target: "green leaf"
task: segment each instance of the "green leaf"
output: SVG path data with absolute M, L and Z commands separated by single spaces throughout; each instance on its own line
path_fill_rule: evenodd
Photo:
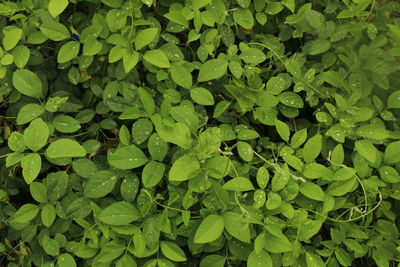
M 48 235 L 44 235 L 43 239 L 41 244 L 46 254 L 53 256 L 57 256 L 59 254 L 60 246 L 60 245 L 57 240 L 53 239 L 50 239 Z
M 384 162 L 388 164 L 394 164 L 400 162 L 400 152 L 399 154 L 400 148 L 400 141 L 395 141 L 386 146 L 386 148 L 384 154 Z
M 178 123 L 164 122 L 161 118 L 160 114 L 156 114 L 151 117 L 152 121 L 160 138 L 167 142 L 175 144 L 185 149 L 189 149 L 192 143 L 192 139 L 190 129 L 187 124 L 183 123 Z
M 307 178 L 314 179 L 323 177 L 327 178 L 331 175 L 327 175 L 330 173 L 330 170 L 323 165 L 316 163 L 310 163 L 304 166 L 303 175 Z
M 239 155 L 244 161 L 249 162 L 253 159 L 253 150 L 251 146 L 251 145 L 246 142 L 239 141 L 237 144 L 237 150 Z
M 151 64 L 156 66 L 160 68 L 170 68 L 171 66 L 170 62 L 168 58 L 163 51 L 156 49 L 155 50 L 151 50 L 146 52 L 143 57 L 144 59 L 145 60 Z
M 65 10 L 68 5 L 68 0 L 50 0 L 49 4 L 48 5 L 48 9 L 50 14 L 54 17 L 55 17 L 59 15 Z
M 111 149 L 109 150 L 107 156 L 109 164 L 114 167 L 118 169 L 132 169 L 137 168 L 146 164 L 148 160 L 145 154 L 139 148 L 134 145 L 127 146 L 121 147 L 115 150 Z
M 24 140 L 23 135 L 18 132 L 12 132 L 8 139 L 8 146 L 12 151 L 19 152 L 21 153 L 25 151 L 26 147 L 25 141 Z
M 129 145 L 130 143 L 131 137 L 130 133 L 128 129 L 125 125 L 122 125 L 119 131 L 119 139 L 121 143 L 125 145 Z
M 165 169 L 165 165 L 161 163 L 153 161 L 154 162 L 150 162 L 143 168 L 142 175 L 142 181 L 143 185 L 147 188 L 151 188 L 155 186 L 160 182 L 164 175 Z
M 226 60 L 218 59 L 212 59 L 205 62 L 205 63 L 201 65 L 198 77 L 198 82 L 203 82 L 220 78 L 225 74 L 228 66 L 228 62 Z
M 168 144 L 163 139 L 162 140 L 156 132 L 155 134 L 151 135 L 148 142 L 148 149 L 151 156 L 153 160 L 163 161 L 168 152 Z
M 139 50 L 151 43 L 157 35 L 158 31 L 158 28 L 146 28 L 148 29 L 141 30 L 138 32 L 135 38 L 135 49 L 138 50 Z
M 98 219 L 103 222 L 110 225 L 126 225 L 130 223 L 139 219 L 140 218 L 140 214 L 136 207 L 129 203 L 124 201 L 119 201 L 121 202 L 116 202 L 108 206 L 108 207 L 101 211 L 99 215 L 98 214 Z
M 221 235 L 224 229 L 224 219 L 220 216 L 215 214 L 211 214 L 206 217 L 201 223 L 197 229 L 194 238 L 194 243 L 209 243 L 219 238 Z
M 390 109 L 396 109 L 400 108 L 400 90 L 397 90 L 391 94 L 388 98 L 387 103 L 387 108 Z
M 366 138 L 378 140 L 383 140 L 389 137 L 389 133 L 384 127 L 377 125 L 371 124 L 367 124 L 369 125 L 363 125 L 359 127 L 356 131 L 356 134 L 364 138 Z
M 115 173 L 111 171 L 103 170 L 95 173 L 93 176 L 89 178 L 84 187 L 83 193 L 85 197 L 92 198 L 100 198 L 105 196 L 110 193 L 113 189 L 117 181 L 117 177 Z
M 50 144 L 48 148 L 46 149 L 46 153 L 47 157 L 52 158 L 56 158 L 75 157 L 83 157 L 86 155 L 86 151 L 80 144 L 75 141 L 71 139 L 58 139 Z
M 265 231 L 265 242 L 264 247 L 268 252 L 275 253 L 280 253 L 289 252 L 293 250 L 293 246 L 292 245 L 285 235 L 283 235 L 277 236 Z
M 291 141 L 291 147 L 295 149 L 302 145 L 306 140 L 307 138 L 307 129 L 305 128 L 297 132 L 292 136 Z
M 177 63 L 176 63 L 174 64 L 173 64 L 170 70 L 172 80 L 178 85 L 182 87 L 187 89 L 191 89 L 192 85 L 192 76 L 190 72 L 183 66 Z
M 172 242 L 166 241 L 161 241 L 160 244 L 160 248 L 164 256 L 171 260 L 179 262 L 182 262 L 187 260 L 186 256 L 183 250 L 176 244 Z
M 237 239 L 241 241 L 246 243 L 250 243 L 250 234 L 249 219 L 244 217 L 242 214 L 237 213 L 228 211 L 229 212 L 224 212 L 223 217 L 225 229 L 227 230 L 227 232 Z
M 307 267 L 316 267 L 325 266 L 325 264 L 323 260 L 316 254 L 308 252 L 306 252 L 306 259 Z
M 31 103 L 24 105 L 19 111 L 17 116 L 17 120 L 16 121 L 18 125 L 21 125 L 29 122 L 43 114 L 44 110 L 45 111 L 43 107 L 40 105 L 32 103 Z
M 312 162 L 313 160 L 317 158 L 320 153 L 322 149 L 322 136 L 319 134 L 317 134 L 312 137 L 306 142 L 302 151 L 303 159 L 304 159 L 306 163 Z
M 108 6 L 112 8 L 118 8 L 122 5 L 123 1 L 124 0 L 101 0 L 101 2 Z
M 57 22 L 48 20 L 39 27 L 44 36 L 45 36 L 51 40 L 56 41 L 61 41 L 70 37 L 70 33 L 68 29 L 62 24 Z
M 40 155 L 36 153 L 32 153 L 24 156 L 21 161 L 22 173 L 23 177 L 27 184 L 31 184 L 37 177 L 41 169 L 42 162 L 41 159 Z
M 300 192 L 305 196 L 311 199 L 319 201 L 323 201 L 324 199 L 324 193 L 320 186 L 314 183 L 306 181 L 300 184 Z
M 138 90 L 139 96 L 144 108 L 148 115 L 152 115 L 154 113 L 155 109 L 155 105 L 153 97 L 145 89 L 141 87 L 139 87 Z
M 286 106 L 296 108 L 302 108 L 304 107 L 304 103 L 301 97 L 297 94 L 293 92 L 284 92 L 278 96 L 279 101 Z
M 42 207 L 41 216 L 41 220 L 44 226 L 46 227 L 50 227 L 53 223 L 56 218 L 56 210 L 53 205 L 49 204 L 47 204 Z
M 139 60 L 140 55 L 138 52 L 134 51 L 126 51 L 126 52 L 123 56 L 123 64 L 125 72 L 126 73 L 130 72 L 137 64 Z
M 135 261 L 129 254 L 125 254 L 116 262 L 115 266 L 118 267 L 137 267 L 137 265 Z
M 224 267 L 225 265 L 226 259 L 224 256 L 212 254 L 213 255 L 208 255 L 203 258 L 200 263 L 200 267 Z
M 197 174 L 200 169 L 200 164 L 194 154 L 185 154 L 176 160 L 173 164 L 169 172 L 169 176 L 168 177 L 170 181 L 184 181 L 188 180 L 192 178 Z
M 14 58 L 14 64 L 20 69 L 24 68 L 28 62 L 29 59 L 31 54 L 29 48 L 25 46 L 18 46 L 12 50 L 13 60 Z
M 254 190 L 254 187 L 250 180 L 247 178 L 242 177 L 238 177 L 233 179 L 232 179 L 225 183 L 223 186 L 224 189 L 233 191 L 237 191 L 237 192 Z
M 23 32 L 21 28 L 14 26 L 9 26 L 4 28 L 3 29 L 3 35 L 4 33 L 3 42 L 3 46 L 6 51 L 10 50 L 16 46 L 21 38 Z
M 355 147 L 358 152 L 367 160 L 372 163 L 374 163 L 376 160 L 378 156 L 378 151 L 372 143 L 371 141 L 367 140 L 360 140 L 355 142 Z
M 49 135 L 49 129 L 46 123 L 40 118 L 35 118 L 25 130 L 24 133 L 24 139 L 25 143 L 32 151 L 36 152 L 46 145 Z
M 311 41 L 308 43 L 309 47 L 308 53 L 311 55 L 318 55 L 323 53 L 327 51 L 331 48 L 331 43 L 327 40 L 317 39 L 319 40 L 315 40 Z
M 73 41 L 69 41 L 62 46 L 58 52 L 57 61 L 59 63 L 65 63 L 77 57 L 79 52 L 80 44 L 79 42 Z M 57 1 L 59 0 L 55 0 L 53 1 Z
M 195 102 L 201 105 L 210 105 L 208 106 L 214 105 L 214 98 L 210 91 L 209 91 L 206 89 L 201 87 L 197 87 L 191 90 L 190 91 L 190 95 L 194 102 Z
M 241 59 L 246 63 L 255 64 L 259 64 L 265 61 L 266 60 L 266 56 L 265 55 L 261 50 L 254 48 L 249 48 L 241 53 L 239 57 Z
M 59 267 L 75 267 L 77 266 L 73 256 L 69 255 L 71 254 L 64 253 L 60 255 L 59 255 L 57 259 L 57 263 Z
M 260 167 L 257 172 L 256 177 L 257 183 L 261 189 L 265 189 L 267 185 L 270 178 L 270 175 L 268 171 L 265 167 Z
M 37 182 L 32 182 L 30 185 L 30 192 L 34 200 L 35 200 L 38 202 L 43 203 L 47 202 L 47 188 L 44 184 Z
M 251 11 L 248 9 L 240 9 L 238 10 L 233 12 L 233 17 L 236 23 L 245 29 L 252 29 L 254 25 L 254 18 Z
M 37 75 L 31 71 L 26 69 L 20 69 L 22 70 L 17 70 L 13 73 L 12 82 L 14 87 L 21 93 L 28 96 L 35 98 L 40 98 L 42 95 L 42 83 L 41 81 Z
M 289 141 L 290 134 L 290 130 L 288 125 L 285 123 L 279 120 L 276 120 L 275 122 L 275 126 L 278 133 L 283 140 L 287 142 Z
M 96 39 L 88 39 L 84 42 L 83 47 L 83 55 L 86 56 L 93 56 L 99 53 L 103 47 L 103 43 L 100 41 Z
M 37 205 L 31 204 L 23 204 L 14 215 L 14 220 L 19 223 L 27 223 L 34 219 L 37 215 L 39 213 L 40 209 Z
M 247 260 L 247 267 L 263 266 L 264 267 L 271 267 L 275 266 L 273 264 L 272 257 L 265 251 L 264 250 L 259 253 L 256 253 L 256 251 L 254 249 L 250 254 Z
M 81 126 L 78 120 L 75 119 L 70 116 L 66 115 L 58 115 L 53 119 L 52 124 L 53 124 L 55 129 L 60 132 L 63 133 L 72 133 L 78 131 L 81 127 Z
M 328 187 L 326 191 L 327 193 L 333 196 L 342 196 L 353 190 L 357 182 L 356 178 L 351 178 L 353 179 L 350 179 L 342 181 L 338 181 L 331 183 Z

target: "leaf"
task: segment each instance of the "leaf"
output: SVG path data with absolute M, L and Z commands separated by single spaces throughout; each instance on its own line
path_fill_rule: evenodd
M 86 40 L 83 45 L 83 50 L 82 54 L 85 56 L 93 56 L 97 54 L 101 51 L 103 47 L 103 43 L 96 39 L 92 38 Z
M 302 108 L 304 107 L 304 103 L 301 97 L 297 94 L 293 92 L 284 92 L 278 96 L 279 101 L 286 106 L 294 108 Z
M 163 51 L 156 49 L 155 50 L 151 50 L 146 52 L 143 57 L 144 59 L 145 60 L 151 64 L 156 66 L 160 68 L 170 68 L 171 66 L 170 62 L 168 58 Z
M 89 178 L 84 187 L 83 193 L 85 197 L 92 198 L 100 198 L 105 196 L 110 193 L 113 189 L 117 181 L 117 177 L 115 173 L 111 171 L 103 170 L 95 173 L 93 176 Z
M 147 188 L 151 188 L 155 186 L 160 182 L 164 175 L 165 169 L 165 165 L 161 163 L 153 161 L 147 164 L 143 169 L 142 174 L 142 181 L 143 185 Z
M 209 243 L 219 238 L 221 235 L 224 229 L 224 219 L 220 216 L 215 214 L 211 214 L 206 217 L 201 223 L 197 229 L 194 238 L 194 243 Z
M 199 267 L 224 267 L 225 265 L 226 259 L 224 256 L 212 254 L 213 255 L 208 255 L 203 258 L 200 263 Z
M 211 59 L 202 64 L 200 68 L 198 78 L 198 82 L 203 82 L 212 80 L 220 78 L 225 74 L 228 66 L 228 62 L 226 60 L 218 59 Z
M 4 33 L 3 42 L 3 46 L 6 51 L 10 50 L 16 46 L 21 38 L 23 32 L 21 28 L 14 26 L 8 26 L 3 29 L 3 35 Z
M 325 266 L 325 264 L 323 260 L 317 254 L 309 253 L 311 252 L 306 252 L 306 259 L 307 267 L 316 267 Z
M 160 138 L 167 142 L 175 144 L 185 149 L 191 148 L 192 139 L 190 129 L 187 124 L 183 123 L 165 123 L 161 118 L 160 114 L 156 114 L 151 117 L 152 121 Z
M 384 162 L 388 164 L 394 164 L 400 162 L 400 152 L 399 154 L 400 148 L 400 141 L 396 141 L 387 145 L 384 154 Z
M 236 23 L 245 29 L 252 29 L 254 25 L 254 19 L 252 14 L 250 10 L 248 9 L 240 9 L 238 10 L 233 12 L 233 17 Z
M 178 85 L 182 87 L 187 89 L 191 89 L 192 85 L 192 76 L 190 72 L 183 66 L 179 64 L 175 63 L 176 64 L 173 64 L 170 70 L 172 80 Z
M 374 163 L 376 160 L 378 156 L 378 151 L 372 143 L 371 141 L 367 140 L 358 140 L 360 141 L 356 141 L 354 145 L 358 152 L 367 160 L 372 163 Z
M 256 253 L 256 251 L 254 249 L 250 254 L 247 260 L 247 266 L 250 267 L 260 266 L 267 267 L 271 267 L 275 266 L 273 264 L 272 257 L 265 251 L 264 250 L 259 253 Z
M 305 196 L 311 199 L 319 201 L 324 201 L 324 193 L 320 186 L 314 183 L 306 181 L 300 184 L 300 192 Z
M 327 51 L 331 48 L 331 43 L 327 40 L 317 39 L 319 40 L 314 40 L 309 42 L 309 48 L 308 53 L 311 55 L 316 55 L 321 54 Z
M 256 177 L 257 183 L 261 189 L 265 189 L 267 185 L 270 178 L 270 175 L 268 171 L 265 167 L 260 167 L 257 172 Z
M 317 158 L 320 153 L 322 149 L 322 136 L 319 134 L 317 134 L 312 137 L 306 142 L 302 151 L 303 159 L 304 159 L 306 163 L 312 162 L 315 158 Z
M 179 262 L 186 261 L 187 259 L 183 250 L 176 244 L 172 242 L 166 241 L 161 241 L 160 244 L 160 249 L 164 256 L 171 260 Z
M 129 203 L 124 201 L 119 201 L 121 202 L 116 202 L 108 206 L 108 207 L 101 211 L 99 215 L 98 214 L 98 219 L 104 223 L 111 225 L 125 225 L 137 220 L 140 218 L 140 214 L 136 207 Z
M 156 132 L 155 134 L 151 135 L 148 142 L 148 149 L 151 156 L 153 160 L 163 161 L 168 152 L 168 145 L 163 139 L 162 140 Z
M 214 98 L 212 94 L 206 89 L 201 87 L 197 87 L 191 90 L 190 91 L 190 95 L 194 102 L 195 102 L 201 105 L 210 105 L 208 106 L 214 105 Z
M 44 110 L 45 111 L 43 107 L 40 105 L 32 103 L 31 103 L 24 105 L 19 111 L 17 116 L 17 120 L 16 121 L 18 125 L 21 125 L 29 122 L 43 114 Z
M 14 87 L 21 93 L 28 96 L 35 98 L 40 98 L 42 95 L 42 83 L 41 81 L 37 75 L 31 71 L 26 69 L 20 69 L 22 70 L 17 70 L 13 73 L 12 82 Z
M 266 56 L 265 55 L 261 50 L 254 48 L 249 48 L 241 53 L 239 57 L 241 59 L 246 63 L 255 64 L 259 64 L 265 61 L 266 60 Z
M 264 247 L 268 252 L 275 253 L 280 253 L 289 252 L 293 250 L 293 247 L 289 240 L 288 240 L 286 236 L 282 235 L 278 237 L 268 232 L 265 232 L 265 242 Z
M 126 73 L 130 72 L 137 64 L 138 63 L 140 54 L 138 52 L 134 51 L 126 51 L 126 52 L 123 56 L 123 64 L 125 72 Z
M 195 155 L 193 154 L 184 154 L 184 155 L 177 159 L 173 164 L 169 172 L 169 173 L 168 177 L 170 181 L 184 181 L 188 180 L 196 175 L 200 169 L 200 165 Z
M 146 28 L 148 29 L 141 30 L 138 32 L 135 38 L 135 49 L 138 50 L 139 50 L 151 43 L 157 35 L 158 31 L 158 28 Z
M 389 137 L 389 133 L 384 127 L 372 124 L 367 124 L 369 125 L 362 125 L 356 130 L 356 134 L 364 138 L 366 138 L 378 140 L 383 140 Z
M 118 169 L 132 169 L 137 168 L 146 164 L 148 160 L 145 154 L 137 146 L 133 145 L 121 147 L 115 150 L 114 149 L 110 149 L 107 154 L 108 161 L 110 165 Z
M 50 227 L 53 223 L 56 218 L 56 211 L 53 205 L 49 204 L 47 204 L 42 207 L 41 218 L 41 220 L 44 226 L 46 227 Z
M 387 108 L 390 109 L 396 109 L 400 108 L 400 90 L 397 90 L 391 94 L 388 98 L 387 103 Z
M 58 52 L 57 61 L 59 63 L 64 63 L 68 62 L 73 59 L 77 57 L 79 53 L 80 43 L 75 41 L 69 41 L 62 46 Z M 57 0 L 52 0 L 55 1 L 59 1 Z
M 21 161 L 22 173 L 23 177 L 27 184 L 31 184 L 37 177 L 41 169 L 42 162 L 41 159 L 40 155 L 36 153 L 32 153 L 24 156 Z
M 68 5 L 68 0 L 50 0 L 49 4 L 48 5 L 48 9 L 50 14 L 54 17 L 55 17 L 59 15 L 65 10 Z
M 307 129 L 305 128 L 297 132 L 293 135 L 291 139 L 291 143 L 290 143 L 292 148 L 297 148 L 303 144 L 306 141 L 307 137 Z
M 73 256 L 67 253 L 62 253 L 64 254 L 59 255 L 57 259 L 57 263 L 59 267 L 75 267 L 77 266 Z
M 125 254 L 116 262 L 115 266 L 118 267 L 137 267 L 137 265 L 135 261 L 129 254 Z
M 38 214 L 40 209 L 37 205 L 31 204 L 23 204 L 14 215 L 14 220 L 19 223 L 27 223 L 34 219 L 37 215 Z
M 237 144 L 237 150 L 239 154 L 239 155 L 244 161 L 249 162 L 253 159 L 253 150 L 250 144 L 246 143 L 248 142 L 239 141 Z
M 52 123 L 57 131 L 64 133 L 73 133 L 77 131 L 81 128 L 79 121 L 70 116 L 66 115 L 58 115 L 53 119 Z
M 287 124 L 279 120 L 276 120 L 275 122 L 275 126 L 278 133 L 283 140 L 287 142 L 289 141 L 290 134 L 290 130 Z
M 46 153 L 47 157 L 52 158 L 56 158 L 75 157 L 84 157 L 86 154 L 86 150 L 80 144 L 75 141 L 71 139 L 58 139 L 50 144 L 48 148 L 46 149 Z
M 248 218 L 246 218 L 241 214 L 233 212 L 227 211 L 229 212 L 224 212 L 223 216 L 225 228 L 229 234 L 230 234 L 237 239 L 241 241 L 246 243 L 250 243 L 250 233 L 249 222 Z
M 331 183 L 328 187 L 326 191 L 327 193 L 333 196 L 342 196 L 353 190 L 357 182 L 356 178 L 351 178 L 353 179 L 350 179 L 342 181 L 338 181 Z
M 38 118 L 35 118 L 25 130 L 24 133 L 24 141 L 27 146 L 33 151 L 36 152 L 46 145 L 49 135 L 49 129 L 47 125 L 42 119 Z
M 14 64 L 20 69 L 24 68 L 28 62 L 29 59 L 31 54 L 29 48 L 23 45 L 15 47 L 12 51 L 13 58 L 14 60 Z
M 42 34 L 51 40 L 56 41 L 61 41 L 70 37 L 70 33 L 68 29 L 62 24 L 57 22 L 48 20 L 39 27 Z
M 247 178 L 242 177 L 239 177 L 232 179 L 227 182 L 223 185 L 223 189 L 228 190 L 240 192 L 243 191 L 247 191 L 254 190 L 254 187 L 250 180 Z
M 153 97 L 152 97 L 148 91 L 141 87 L 140 88 L 139 86 L 138 91 L 139 96 L 144 108 L 148 115 L 152 115 L 154 113 L 155 109 L 155 105 Z

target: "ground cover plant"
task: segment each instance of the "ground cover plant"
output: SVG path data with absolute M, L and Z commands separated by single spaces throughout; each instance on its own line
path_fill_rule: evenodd
M 20 0 L 0 2 L 0 256 L 1 266 L 150 266 L 191 266 L 212 267 L 235 266 L 377 266 L 382 267 L 399 266 L 400 170 L 400 2 L 385 0 L 85 0 Z

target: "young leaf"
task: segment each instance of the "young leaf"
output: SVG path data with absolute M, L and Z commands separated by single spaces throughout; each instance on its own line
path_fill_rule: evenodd
M 212 94 L 206 89 L 201 87 L 197 87 L 191 90 L 190 91 L 190 95 L 194 102 L 195 102 L 201 105 L 214 105 L 214 98 Z
M 319 201 L 324 201 L 324 193 L 320 186 L 317 185 L 317 184 L 310 182 L 304 182 L 300 184 L 300 192 L 305 196 L 311 199 Z
M 150 162 L 143 168 L 142 175 L 142 181 L 143 185 L 147 188 L 151 188 L 155 186 L 160 182 L 164 175 L 165 169 L 165 165 L 161 163 L 153 161 L 154 162 Z
M 176 64 L 173 64 L 170 70 L 172 80 L 178 85 L 182 87 L 187 89 L 191 89 L 192 85 L 192 76 L 190 72 L 183 66 L 179 64 L 175 63 Z
M 316 135 L 312 137 L 305 143 L 302 153 L 304 159 L 306 163 L 312 162 L 315 158 L 317 158 L 321 151 L 322 147 L 322 137 L 320 134 L 316 134 Z
M 32 103 L 31 103 L 24 105 L 19 111 L 17 116 L 17 120 L 16 121 L 18 125 L 21 125 L 29 122 L 43 114 L 44 110 L 45 111 L 43 107 L 41 105 Z
M 79 53 L 80 43 L 75 41 L 69 41 L 62 46 L 58 52 L 57 61 L 59 63 L 65 63 L 73 59 L 78 56 Z M 57 1 L 59 0 L 55 0 L 53 1 Z
M 19 223 L 27 223 L 34 219 L 37 215 L 38 214 L 40 209 L 37 205 L 31 204 L 23 204 L 14 215 L 14 220 Z
M 170 68 L 171 66 L 170 62 L 168 58 L 163 51 L 156 49 L 155 50 L 151 50 L 146 52 L 143 57 L 144 59 L 145 60 L 151 64 L 156 66 L 160 68 Z
M 290 130 L 288 125 L 285 123 L 279 120 L 276 120 L 275 122 L 275 126 L 277 131 L 283 140 L 287 142 L 289 141 L 290 134 Z
M 158 31 L 158 28 L 148 28 L 138 32 L 135 38 L 135 49 L 138 50 L 139 50 L 151 43 L 157 35 Z
M 48 9 L 50 14 L 54 17 L 55 17 L 61 14 L 65 9 L 68 5 L 68 0 L 50 0 L 49 4 L 48 5 Z

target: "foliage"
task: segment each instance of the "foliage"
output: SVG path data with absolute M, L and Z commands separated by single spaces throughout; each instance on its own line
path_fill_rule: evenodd
M 1 124 L 0 153 L 0 241 L 1 265 L 8 266 L 226 266 L 395 266 L 400 261 L 400 242 L 398 238 L 400 187 L 400 89 L 400 2 L 387 0 L 252 0 L 20 0 L 0 2 L 0 120 Z

